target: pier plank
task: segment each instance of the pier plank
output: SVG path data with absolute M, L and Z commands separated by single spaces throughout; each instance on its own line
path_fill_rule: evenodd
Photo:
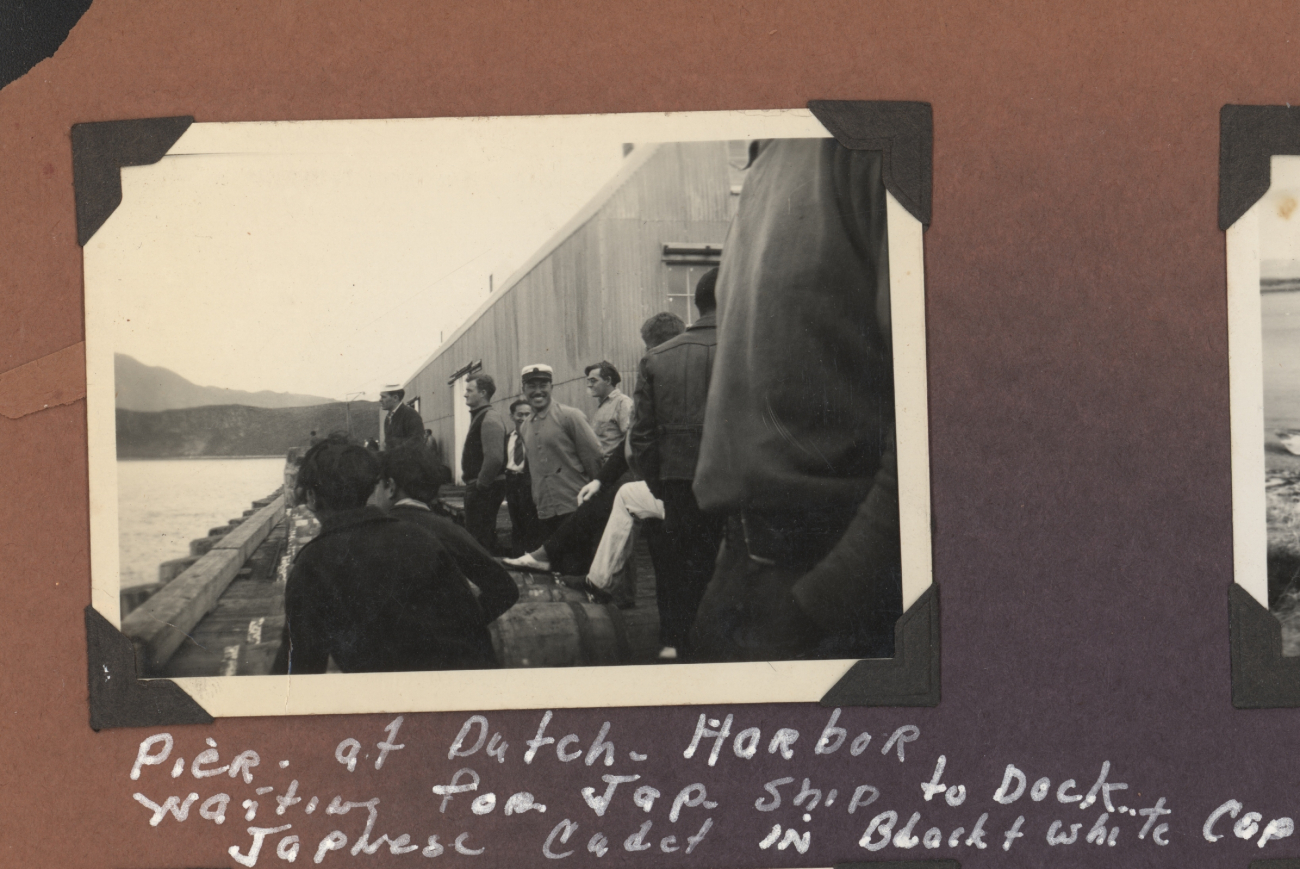
M 283 518 L 283 496 L 279 496 L 224 537 L 219 539 L 206 554 L 123 619 L 121 629 L 141 650 L 146 675 L 161 675 L 169 660 L 187 639 L 190 633 L 215 605 L 258 546 Z
M 248 573 L 233 580 L 211 609 L 199 622 L 164 667 L 164 675 L 171 677 L 228 675 L 264 675 L 269 673 L 284 625 L 284 584 L 278 580 L 287 542 L 287 524 L 281 521 L 268 535 L 245 564 Z
M 236 550 L 240 553 L 241 562 L 247 560 L 284 513 L 284 496 L 280 495 L 267 505 L 243 520 L 238 526 L 222 537 L 214 544 L 213 549 Z
M 178 644 L 159 674 L 170 677 L 267 674 L 277 652 L 284 624 L 284 586 L 290 559 L 318 531 L 318 525 L 305 507 L 291 508 L 285 520 L 273 526 L 236 569 L 223 590 Z M 611 622 L 619 625 L 625 641 L 618 653 L 624 664 L 648 664 L 657 661 L 659 624 L 653 567 L 644 539 L 638 539 L 633 555 L 637 580 L 634 607 L 623 610 L 606 608 Z M 532 600 L 582 601 L 582 595 L 556 583 L 553 577 L 520 573 L 515 577 L 523 592 L 519 607 Z M 245 542 L 234 536 L 251 523 L 247 520 L 220 540 L 221 547 L 214 546 L 211 554 L 241 552 Z M 508 537 L 508 515 L 503 508 L 499 518 L 499 529 Z M 455 501 L 458 493 L 453 489 L 447 500 Z

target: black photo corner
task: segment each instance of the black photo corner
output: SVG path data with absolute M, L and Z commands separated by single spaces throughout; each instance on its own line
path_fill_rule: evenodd
M 53 56 L 91 4 L 90 0 L 0 0 L 0 89 L 24 75 L 40 62 Z

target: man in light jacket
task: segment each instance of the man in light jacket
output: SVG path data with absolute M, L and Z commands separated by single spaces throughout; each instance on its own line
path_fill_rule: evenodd
M 552 401 L 553 371 L 549 365 L 534 363 L 522 369 L 523 392 L 533 410 L 532 417 L 521 426 L 531 475 L 533 497 L 537 512 L 539 538 L 549 539 L 579 507 L 579 492 L 600 473 L 603 459 L 600 443 L 586 417 L 580 410 Z M 527 553 L 519 559 L 509 559 L 506 563 L 527 568 L 586 574 L 586 564 L 576 564 L 582 557 L 574 555 L 572 564 L 541 562 Z

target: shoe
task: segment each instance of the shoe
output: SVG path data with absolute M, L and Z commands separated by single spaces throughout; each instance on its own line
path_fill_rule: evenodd
M 551 565 L 547 562 L 538 561 L 530 553 L 526 553 L 518 558 L 508 558 L 502 559 L 503 563 L 511 567 L 529 572 L 546 573 L 551 573 Z
M 606 591 L 592 584 L 588 579 L 584 578 L 582 583 L 579 587 L 580 590 L 586 593 L 592 602 L 603 605 L 607 605 L 613 602 L 612 596 Z
M 657 659 L 659 663 L 674 663 L 679 659 L 676 647 L 667 646 L 661 648 L 658 654 Z

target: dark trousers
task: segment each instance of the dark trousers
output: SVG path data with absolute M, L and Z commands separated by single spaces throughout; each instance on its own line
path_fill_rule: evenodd
M 526 469 L 519 473 L 506 471 L 506 499 L 512 526 L 512 556 L 518 556 L 537 547 L 540 543 L 537 527 L 538 521 L 536 509 L 532 496 L 530 475 Z
M 548 526 L 549 533 L 542 544 L 553 569 L 566 575 L 585 576 L 589 568 L 612 508 L 618 485 L 604 485 L 597 494 L 581 505 L 573 512 L 565 515 L 562 521 Z
M 641 527 L 642 538 L 645 540 L 655 579 L 656 597 L 658 596 L 658 577 L 666 575 L 671 567 L 671 557 L 663 529 L 664 524 L 663 520 L 653 519 L 642 520 Z M 634 595 L 636 590 L 631 590 Z
M 482 489 L 474 482 L 466 488 L 464 497 L 466 530 L 489 552 L 496 552 L 496 529 L 498 512 L 506 494 L 506 486 L 504 481 L 496 481 Z
M 572 517 L 573 513 L 566 513 L 550 517 L 538 519 L 536 523 L 536 537 L 537 543 L 532 549 L 543 548 L 545 543 Z M 564 573 L 563 567 L 551 560 L 551 569 L 558 572 Z
M 550 517 L 538 519 L 536 524 L 537 536 L 543 541 L 547 540 L 553 534 L 568 520 L 572 513 L 565 513 Z M 539 541 L 538 546 L 543 545 Z
M 662 568 L 656 570 L 656 594 L 660 618 L 660 644 L 677 648 L 680 657 L 689 659 L 691 653 L 690 632 L 699 606 L 712 576 L 723 527 L 722 519 L 702 513 L 692 492 L 692 480 L 667 480 L 656 483 L 656 495 L 663 501 L 665 516 L 658 546 Z

